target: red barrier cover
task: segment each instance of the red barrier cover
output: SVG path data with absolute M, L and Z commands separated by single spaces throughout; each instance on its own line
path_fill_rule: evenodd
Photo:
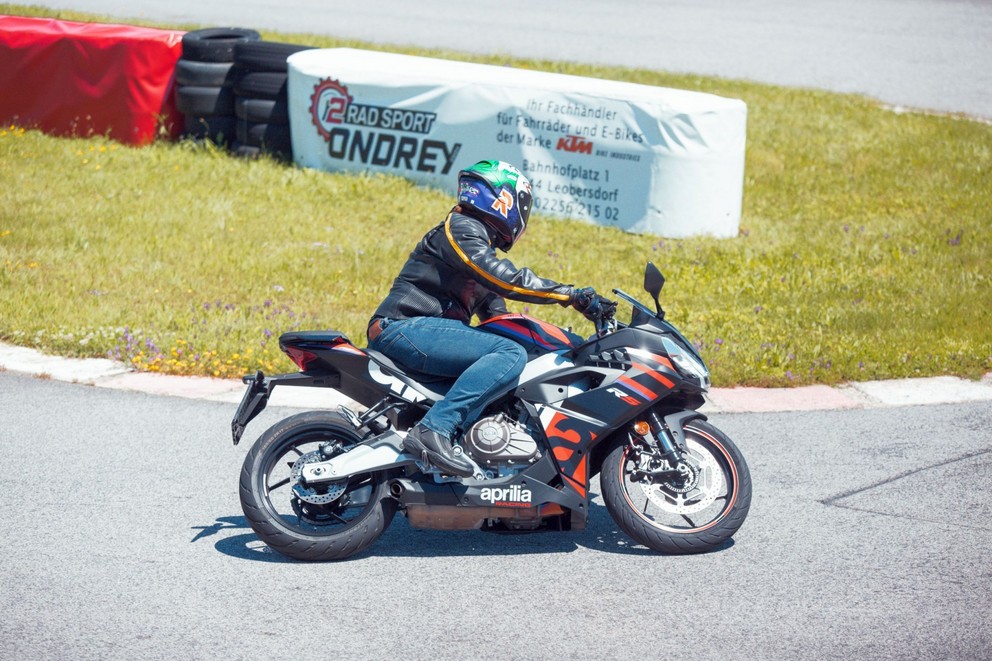
M 0 125 L 12 123 L 58 135 L 107 135 L 126 144 L 145 144 L 153 140 L 160 124 L 175 138 L 182 131 L 182 115 L 175 109 L 172 92 L 176 62 L 181 57 L 183 32 L 119 25 L 70 22 L 51 19 L 0 15 Z

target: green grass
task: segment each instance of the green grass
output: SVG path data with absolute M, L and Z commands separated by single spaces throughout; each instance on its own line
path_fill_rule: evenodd
M 863 97 L 657 72 L 406 49 L 395 50 L 703 91 L 742 99 L 748 103 L 748 139 L 742 232 L 737 239 L 670 240 L 538 216 L 511 259 L 549 277 L 606 291 L 615 286 L 640 296 L 644 262 L 653 259 L 669 278 L 662 298 L 670 319 L 701 347 L 717 385 L 790 385 L 943 374 L 977 377 L 992 369 L 992 248 L 992 126 L 960 117 L 894 113 Z M 449 210 L 451 197 L 391 177 L 343 175 L 301 170 L 268 160 L 244 161 L 193 143 L 157 143 L 139 150 L 101 138 L 60 139 L 10 126 L 0 128 L 0 339 L 72 356 L 118 356 L 142 369 L 233 377 L 257 369 L 291 371 L 274 339 L 293 328 L 336 328 L 362 343 L 364 325 L 417 239 Z M 531 306 L 528 312 L 586 333 L 590 328 L 577 313 L 554 306 Z M 264 33 L 266 38 L 323 46 L 360 45 L 321 37 Z M 79 19 L 87 15 L 0 4 L 0 12 Z

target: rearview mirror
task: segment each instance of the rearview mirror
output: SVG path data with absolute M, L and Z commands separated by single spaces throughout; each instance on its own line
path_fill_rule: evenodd
M 645 290 L 651 295 L 654 300 L 659 318 L 664 318 L 664 314 L 660 305 L 659 296 L 665 282 L 665 278 L 658 268 L 652 262 L 648 262 L 646 266 L 644 285 Z
M 644 289 L 656 299 L 658 298 L 665 283 L 664 275 L 660 271 L 652 262 L 648 262 L 645 273 L 644 284 Z

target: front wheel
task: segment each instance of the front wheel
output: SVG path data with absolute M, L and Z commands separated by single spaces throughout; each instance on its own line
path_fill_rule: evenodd
M 748 467 L 740 451 L 726 435 L 710 424 L 695 419 L 685 427 L 687 452 L 678 477 L 656 475 L 660 472 L 657 454 L 640 441 L 618 444 L 604 460 L 601 476 L 602 494 L 609 512 L 619 527 L 634 540 L 656 551 L 675 554 L 688 554 L 709 551 L 729 540 L 743 524 L 749 510 L 752 486 Z
M 243 511 L 252 529 L 271 548 L 293 558 L 312 561 L 343 559 L 366 548 L 382 534 L 393 518 L 398 504 L 387 493 L 387 476 L 380 472 L 362 474 L 315 487 L 309 487 L 301 481 L 302 467 L 308 462 L 321 461 L 330 447 L 333 453 L 346 452 L 362 440 L 352 426 L 336 413 L 314 411 L 294 415 L 276 424 L 261 435 L 244 461 L 240 481 L 240 496 Z

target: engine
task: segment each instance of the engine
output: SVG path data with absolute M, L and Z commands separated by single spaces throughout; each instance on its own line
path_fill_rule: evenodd
M 538 444 L 524 425 L 503 413 L 499 413 L 482 418 L 470 427 L 464 436 L 465 450 L 479 465 L 488 470 L 492 470 L 495 476 L 504 476 L 518 472 L 540 458 Z

